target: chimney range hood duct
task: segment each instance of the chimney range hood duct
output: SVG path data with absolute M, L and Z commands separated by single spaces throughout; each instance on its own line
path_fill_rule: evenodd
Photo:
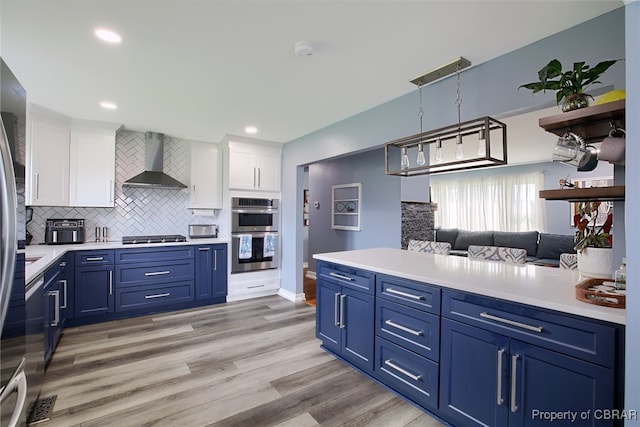
M 164 138 L 164 134 L 153 132 L 145 132 L 145 171 L 131 178 L 123 183 L 123 187 L 147 188 L 170 189 L 182 189 L 187 186 L 163 172 Z

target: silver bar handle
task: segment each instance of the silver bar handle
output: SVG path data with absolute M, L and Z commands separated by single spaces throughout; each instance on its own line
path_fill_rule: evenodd
M 498 358 L 497 363 L 497 405 L 501 406 L 504 402 L 504 398 L 502 396 L 503 392 L 502 388 L 503 388 L 502 382 L 503 378 L 502 372 L 503 366 L 503 360 L 505 349 L 498 349 L 497 358 Z
M 485 312 L 480 313 L 480 317 L 486 318 L 492 320 L 502 323 L 508 324 L 509 325 L 518 327 L 535 332 L 541 333 L 543 330 L 543 326 L 533 326 L 523 323 L 503 318 L 489 314 Z
M 111 180 L 109 182 L 109 203 L 113 203 L 114 201 L 114 182 L 115 181 Z
M 260 188 L 261 184 L 261 170 L 258 166 L 257 171 L 257 178 L 258 176 L 257 183 L 257 187 Z
M 52 240 L 54 243 L 58 241 L 58 231 L 54 230 L 52 233 Z
M 147 276 L 151 276 L 166 275 L 171 273 L 171 271 L 167 270 L 166 271 L 148 272 L 147 272 L 143 275 Z
M 517 362 L 520 355 L 516 354 L 512 355 L 511 366 L 511 396 L 510 409 L 512 413 L 518 412 L 517 399 L 517 376 L 516 378 L 517 372 Z
M 257 284 L 259 285 L 255 285 L 247 286 L 247 289 L 260 288 L 266 286 L 263 284 Z
M 417 300 L 422 300 L 425 298 L 421 295 L 417 295 L 401 291 L 391 288 L 387 288 L 386 291 L 387 292 L 392 294 L 401 296 Z
M 391 359 L 387 359 L 384 363 L 388 366 L 397 371 L 401 373 L 415 381 L 419 381 L 422 377 L 422 375 L 416 375 L 400 367 L 391 361 Z
M 343 295 L 340 295 L 340 329 L 344 329 L 346 327 L 344 318 L 345 316 L 344 310 L 345 306 L 346 295 L 341 294 Z
M 97 261 L 103 261 L 104 259 L 104 257 L 88 257 L 87 256 L 86 261 L 90 262 Z
M 60 321 L 60 299 L 59 290 L 53 290 L 48 292 L 48 295 L 54 297 L 55 303 L 54 319 L 53 320 L 50 324 L 51 327 L 55 327 L 59 325 Z
M 416 336 L 422 336 L 424 335 L 423 331 L 419 330 L 415 330 L 402 325 L 397 323 L 392 320 L 386 320 L 385 323 L 387 325 L 403 331 Z
M 38 199 L 39 199 L 39 173 L 35 173 L 34 175 L 35 193 L 35 198 Z
M 111 269 L 109 272 L 109 295 L 112 295 L 113 293 L 113 272 Z
M 329 275 L 336 278 L 342 279 L 343 280 L 352 281 L 355 280 L 351 277 L 339 274 L 334 272 L 330 272 Z
M 214 271 L 217 271 L 217 251 L 215 251 L 213 252 L 214 256 L 214 268 L 213 266 Z
M 211 249 L 207 247 L 202 247 L 197 249 L 200 251 L 208 251 Z
M 160 293 L 162 294 L 146 295 L 145 295 L 144 299 L 152 299 L 165 297 L 170 296 L 170 293 Z
M 336 326 L 340 326 L 339 309 L 339 302 L 340 292 L 334 294 L 334 325 Z
M 60 280 L 61 285 L 62 283 L 63 295 L 63 302 L 61 306 L 59 307 L 62 309 L 66 309 L 67 307 L 68 300 L 67 297 L 67 291 L 68 287 L 67 285 L 67 281 L 66 279 L 64 280 Z
M 76 242 L 77 240 L 78 242 L 78 232 L 77 230 L 73 230 L 72 233 L 72 241 Z

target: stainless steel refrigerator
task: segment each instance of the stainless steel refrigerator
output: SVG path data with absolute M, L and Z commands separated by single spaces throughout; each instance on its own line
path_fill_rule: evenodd
M 1 114 L 0 133 L 0 294 L 0 324 L 2 332 L 0 343 L 0 426 L 25 425 L 26 419 L 27 381 L 25 370 L 25 334 L 26 330 L 25 289 L 25 258 L 24 251 L 26 234 L 24 192 L 25 186 L 25 158 L 26 100 L 25 91 L 4 61 L 0 57 L 0 110 Z

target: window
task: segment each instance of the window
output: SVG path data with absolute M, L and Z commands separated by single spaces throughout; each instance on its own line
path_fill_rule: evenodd
M 546 227 L 544 200 L 539 198 L 538 192 L 543 188 L 543 174 L 539 172 L 526 174 L 512 175 L 504 175 L 446 180 L 431 183 L 432 201 L 438 205 L 435 215 L 436 226 L 440 228 L 456 228 L 475 231 L 493 230 L 508 231 L 528 231 L 532 230 L 545 231 Z

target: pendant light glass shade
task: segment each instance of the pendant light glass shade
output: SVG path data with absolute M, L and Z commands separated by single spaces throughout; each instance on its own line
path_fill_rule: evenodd
M 401 167 L 403 169 L 407 169 L 409 166 L 409 159 L 406 146 L 402 148 Z
M 424 152 L 424 148 L 422 143 L 418 144 L 418 152 L 417 159 L 416 161 L 417 165 L 422 166 L 426 164 L 426 161 Z

